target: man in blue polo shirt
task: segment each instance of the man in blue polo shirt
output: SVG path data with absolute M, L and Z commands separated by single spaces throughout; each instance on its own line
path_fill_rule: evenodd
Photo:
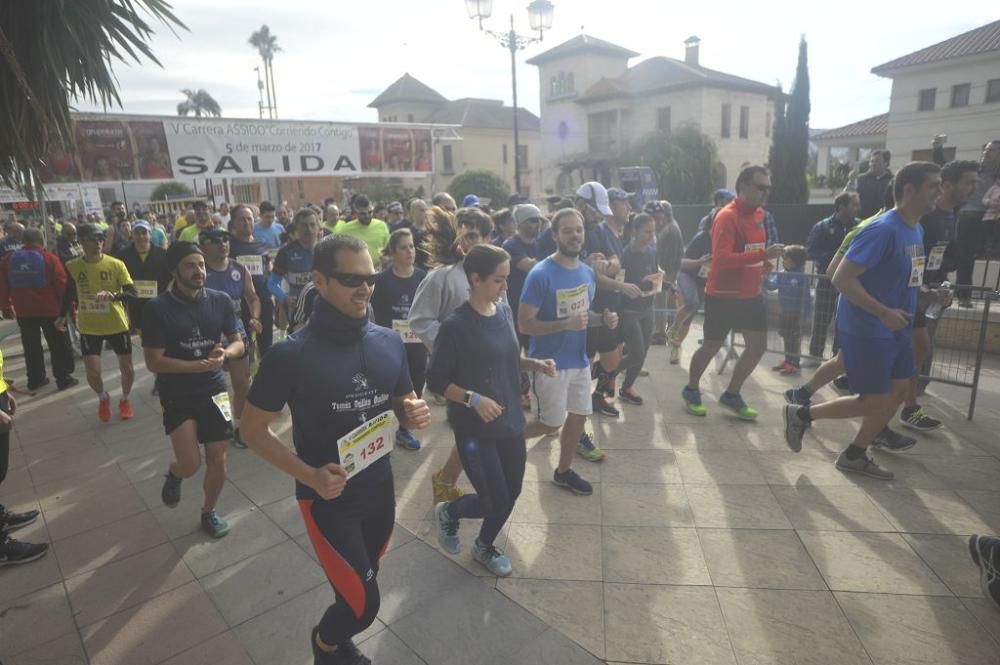
M 784 407 L 785 435 L 787 444 L 795 453 L 800 450 L 804 432 L 815 419 L 863 418 L 856 439 L 837 457 L 836 466 L 842 471 L 862 474 L 881 480 L 893 480 L 894 474 L 880 466 L 869 456 L 868 448 L 897 411 L 916 372 L 913 355 L 911 328 L 926 262 L 920 219 L 933 208 L 941 192 L 940 166 L 926 162 L 912 162 L 896 173 L 894 185 L 895 207 L 870 223 L 858 233 L 833 277 L 834 286 L 841 292 L 837 314 L 837 331 L 850 388 L 856 395 L 837 399 L 814 406 L 788 405 Z M 933 298 L 944 298 L 948 295 L 934 293 Z M 916 440 L 908 439 L 910 448 Z
M 397 426 L 421 430 L 430 424 L 430 410 L 413 391 L 403 341 L 395 331 L 374 325 L 368 321 L 369 303 L 377 276 L 366 244 L 357 238 L 335 234 L 316 244 L 311 278 L 319 295 L 308 323 L 297 334 L 275 345 L 262 361 L 240 425 L 246 443 L 263 458 L 296 479 L 296 494 L 309 536 L 336 595 L 336 604 L 329 607 L 311 634 L 315 665 L 360 665 L 371 662 L 359 652 L 351 639 L 374 622 L 379 608 L 378 563 L 388 546 L 395 518 L 393 476 L 388 456 Z M 268 428 L 287 404 L 291 410 L 294 453 Z

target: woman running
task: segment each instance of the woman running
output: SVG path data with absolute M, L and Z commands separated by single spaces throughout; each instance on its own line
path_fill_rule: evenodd
M 639 286 L 643 294 L 636 298 L 623 298 L 621 322 L 627 353 L 623 363 L 625 368 L 624 380 L 619 391 L 619 397 L 622 401 L 635 405 L 643 405 L 643 399 L 633 388 L 646 357 L 653 333 L 653 305 L 654 293 L 659 292 L 662 281 L 655 246 L 655 220 L 648 213 L 640 213 L 631 223 L 631 241 L 622 254 L 622 266 L 625 282 Z

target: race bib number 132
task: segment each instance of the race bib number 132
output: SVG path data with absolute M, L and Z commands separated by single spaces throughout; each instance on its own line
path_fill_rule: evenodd
M 398 424 L 398 420 L 392 410 L 381 413 L 373 419 L 367 421 L 341 438 L 337 442 L 341 465 L 346 471 L 348 480 L 360 473 L 377 461 L 391 452 Z

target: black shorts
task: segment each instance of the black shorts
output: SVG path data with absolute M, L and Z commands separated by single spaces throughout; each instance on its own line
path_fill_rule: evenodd
M 196 424 L 198 442 L 203 444 L 216 442 L 227 441 L 232 437 L 232 422 L 226 419 L 209 394 L 199 395 L 165 395 L 161 393 L 160 401 L 163 412 L 163 421 L 165 433 L 169 435 L 187 420 L 194 420 Z
M 586 333 L 586 349 L 588 357 L 593 357 L 598 354 L 608 353 L 615 350 L 623 340 L 621 334 L 622 326 L 620 325 L 615 329 L 610 329 L 603 325 L 596 327 L 588 327 Z
M 767 318 L 763 298 L 759 296 L 751 299 L 736 299 L 720 298 L 705 294 L 704 335 L 705 340 L 722 341 L 732 330 L 756 332 L 767 332 Z
M 132 355 L 132 343 L 130 334 L 127 331 L 110 335 L 94 335 L 80 334 L 81 352 L 83 356 L 94 355 L 101 355 L 105 345 L 113 350 L 116 355 Z

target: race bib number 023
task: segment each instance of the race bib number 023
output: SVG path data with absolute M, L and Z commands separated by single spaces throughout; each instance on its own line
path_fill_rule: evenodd
M 586 312 L 589 308 L 589 289 L 587 284 L 581 284 L 580 286 L 569 289 L 560 289 L 556 291 L 557 307 L 556 317 L 560 319 L 567 318 L 573 315 Z
M 340 460 L 349 480 L 391 452 L 393 443 L 398 426 L 398 421 L 393 411 L 389 410 L 364 423 L 341 438 L 337 441 Z

